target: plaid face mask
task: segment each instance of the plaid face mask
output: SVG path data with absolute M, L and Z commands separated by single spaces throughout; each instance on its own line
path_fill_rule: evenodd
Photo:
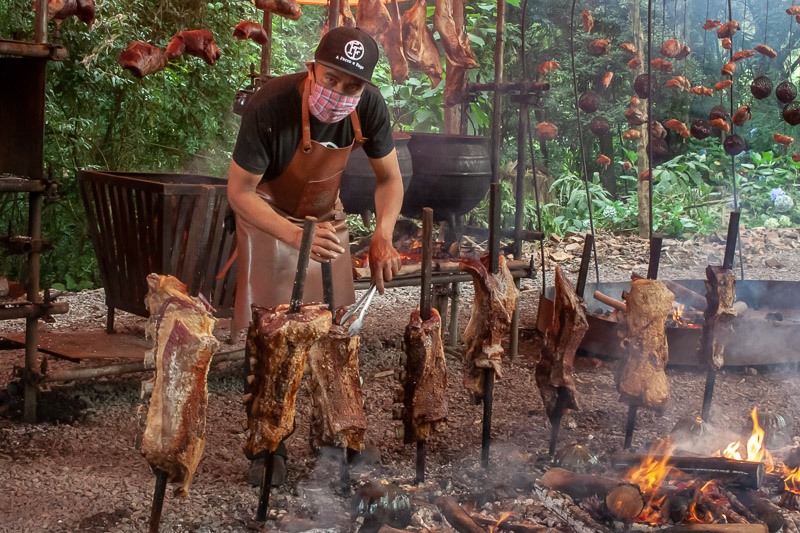
M 313 90 L 308 98 L 309 109 L 314 116 L 319 120 L 326 123 L 334 123 L 340 121 L 351 113 L 356 107 L 360 100 L 360 96 L 353 97 L 342 94 L 326 88 L 316 83 Z

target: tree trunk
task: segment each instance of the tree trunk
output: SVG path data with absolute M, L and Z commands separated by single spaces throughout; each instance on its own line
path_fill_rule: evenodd
M 649 238 L 651 221 L 649 219 L 650 208 L 649 203 L 649 181 L 639 179 L 638 184 L 638 221 L 639 237 L 644 238 Z M 644 72 L 647 65 L 644 47 L 645 42 L 642 34 L 640 0 L 631 0 L 631 14 L 632 30 L 634 38 L 634 45 L 639 52 L 639 56 L 642 60 L 641 65 L 633 74 L 634 78 Z M 649 166 L 647 151 L 649 128 L 644 125 L 639 127 L 643 134 L 637 145 L 637 171 L 639 175 L 648 170 Z M 638 107 L 641 112 L 646 113 L 646 101 L 642 100 Z

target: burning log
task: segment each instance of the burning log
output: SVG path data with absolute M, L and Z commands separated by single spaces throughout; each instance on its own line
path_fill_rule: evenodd
M 539 481 L 544 487 L 564 493 L 575 499 L 580 500 L 588 498 L 592 496 L 597 496 L 602 499 L 606 499 L 612 491 L 621 485 L 632 486 L 627 483 L 622 483 L 618 480 L 589 474 L 578 474 L 561 468 L 555 467 L 547 471 Z
M 626 350 L 616 376 L 617 388 L 621 396 L 620 400 L 633 406 L 644 406 L 659 410 L 665 408 L 669 398 L 669 384 L 664 370 L 668 359 L 668 348 L 664 324 L 671 309 L 674 296 L 659 280 L 634 280 L 626 299 L 629 311 L 625 314 L 627 325 L 627 334 L 622 344 Z
M 734 485 L 744 488 L 756 488 L 760 487 L 765 475 L 765 467 L 763 463 L 730 459 L 723 457 L 670 456 L 665 464 L 669 466 L 691 475 L 705 479 L 716 479 L 727 484 Z M 648 456 L 631 453 L 618 453 L 611 456 L 612 465 L 616 468 L 629 468 L 641 465 Z M 658 456 L 652 459 L 659 460 Z
M 663 533 L 767 533 L 768 531 L 766 526 L 762 524 L 694 524 L 678 525 L 660 530 Z
M 733 307 L 735 296 L 735 278 L 731 271 L 719 266 L 707 266 L 706 271 L 707 279 L 705 284 L 707 289 L 706 297 L 707 305 L 704 314 L 704 321 L 701 348 L 702 365 L 708 370 L 718 371 L 724 364 L 724 346 L 733 333 L 733 319 L 737 314 Z
M 765 523 L 770 533 L 774 533 L 781 530 L 786 523 L 779 507 L 773 503 L 759 492 L 750 490 L 743 493 L 740 497 L 740 501 L 744 505 L 760 520 Z
M 486 530 L 477 524 L 463 509 L 453 497 L 441 497 L 437 502 L 438 507 L 452 527 L 460 533 L 486 533 Z
M 639 487 L 636 485 L 625 483 L 616 486 L 609 492 L 605 499 L 606 506 L 611 515 L 620 520 L 626 522 L 630 522 L 640 514 L 644 508 L 644 502 L 642 493 Z
M 580 410 L 574 381 L 572 376 L 573 372 L 575 354 L 589 326 L 585 311 L 586 303 L 580 298 L 560 267 L 556 265 L 553 320 L 546 332 L 540 359 L 535 370 L 536 381 L 545 407 L 552 426 L 550 453 L 554 454 L 558 428 L 564 409 Z

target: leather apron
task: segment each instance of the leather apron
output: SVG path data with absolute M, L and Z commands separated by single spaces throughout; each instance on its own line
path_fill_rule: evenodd
M 356 112 L 350 114 L 355 138 L 351 145 L 341 148 L 330 148 L 311 139 L 308 104 L 310 81 L 306 78 L 302 99 L 302 138 L 291 161 L 282 174 L 270 181 L 258 185 L 255 192 L 278 213 L 302 229 L 305 216 L 314 216 L 321 222 L 331 222 L 345 252 L 332 261 L 335 307 L 352 304 L 355 300 L 348 230 L 342 205 L 338 195 L 341 178 L 352 149 L 365 143 Z M 234 330 L 246 328 L 252 319 L 251 304 L 269 307 L 290 302 L 298 259 L 298 251 L 238 217 L 236 223 L 237 245 L 237 283 L 233 326 Z M 302 299 L 306 303 L 324 301 L 320 263 L 310 260 Z

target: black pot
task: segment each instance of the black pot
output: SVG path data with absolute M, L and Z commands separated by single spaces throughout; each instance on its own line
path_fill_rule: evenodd
M 366 154 L 361 147 L 352 151 L 342 178 L 340 192 L 340 197 L 346 213 L 355 214 L 362 214 L 367 211 L 375 211 L 374 197 L 376 184 L 376 177 Z M 413 173 L 412 161 L 408 146 L 410 137 L 407 133 L 399 132 L 393 132 L 394 140 L 403 183 L 404 190 L 407 189 Z
M 409 149 L 413 163 L 414 173 L 404 199 L 402 213 L 410 217 L 419 217 L 424 207 L 431 207 L 437 220 L 445 220 L 452 216 L 460 216 L 469 212 L 484 198 L 490 187 L 491 179 L 490 151 L 487 137 L 424 133 L 411 133 Z

